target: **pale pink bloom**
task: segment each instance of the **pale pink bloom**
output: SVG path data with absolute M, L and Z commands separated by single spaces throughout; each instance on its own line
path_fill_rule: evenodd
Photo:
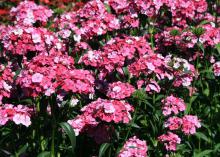
M 34 83 L 38 83 L 42 82 L 44 76 L 43 75 L 39 73 L 34 73 L 36 74 L 32 75 L 32 82 Z
M 16 123 L 14 124 L 22 124 L 26 126 L 27 127 L 31 124 L 30 117 L 28 115 L 17 113 L 19 114 L 15 114 L 13 117 L 13 121 Z
M 126 141 L 126 142 L 118 155 L 118 157 L 147 157 L 147 152 L 148 148 L 146 143 L 147 142 L 143 140 L 143 141 L 139 139 L 135 136 L 130 138 Z

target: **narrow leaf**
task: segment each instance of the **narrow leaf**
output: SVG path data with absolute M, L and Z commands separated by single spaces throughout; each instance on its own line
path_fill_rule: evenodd
M 71 126 L 67 123 L 66 122 L 62 122 L 61 124 L 60 122 L 60 125 L 64 131 L 65 131 L 69 138 L 71 142 L 72 150 L 73 154 L 74 152 L 74 151 L 76 143 L 76 138 L 75 133 Z
M 110 144 L 109 143 L 105 143 L 101 145 L 99 150 L 99 154 L 98 157 L 104 157 L 104 155 L 107 149 L 109 148 Z

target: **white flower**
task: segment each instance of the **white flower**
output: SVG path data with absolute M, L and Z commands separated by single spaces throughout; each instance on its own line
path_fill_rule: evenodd
M 77 105 L 79 101 L 78 99 L 72 98 L 70 101 L 70 106 L 73 107 Z

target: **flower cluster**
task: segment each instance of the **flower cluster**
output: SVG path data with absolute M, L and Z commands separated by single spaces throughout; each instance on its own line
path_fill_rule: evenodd
M 147 150 L 148 150 L 147 146 L 146 141 L 143 141 L 139 139 L 135 136 L 130 138 L 129 138 L 124 145 L 119 154 L 118 157 L 135 157 L 133 156 L 138 157 L 147 157 Z
M 15 18 L 15 24 L 17 24 L 25 26 L 31 26 L 37 22 L 38 21 L 42 23 L 46 23 L 51 16 L 52 16 L 53 12 L 53 11 L 44 6 L 40 5 L 38 5 L 35 3 L 31 1 L 26 1 L 19 3 L 19 5 L 18 6 L 11 9 L 10 14 L 11 16 Z
M 176 151 L 176 148 L 177 144 L 180 144 L 181 140 L 178 135 L 175 134 L 171 132 L 166 133 L 168 134 L 164 134 L 159 137 L 159 139 L 160 141 L 165 143 L 165 146 L 166 150 L 172 151 Z
M 110 40 L 101 48 L 103 49 L 93 51 L 89 51 L 84 55 L 82 57 L 79 61 L 79 63 L 84 63 L 85 65 L 89 65 L 98 68 L 101 72 L 101 76 L 103 77 L 108 73 L 113 72 L 111 71 L 116 70 L 120 73 L 123 73 L 122 67 L 126 66 L 126 63 L 133 59 L 136 55 L 140 55 L 141 56 L 147 53 L 151 53 L 152 51 L 150 47 L 147 43 L 145 38 L 143 37 L 135 37 L 125 36 L 123 37 L 117 37 Z
M 14 71 L 13 73 L 10 66 L 11 65 L 5 66 L 1 64 L 0 67 L 0 105 L 2 102 L 3 97 L 5 97 L 9 98 L 12 90 L 13 83 L 14 81 L 13 82 L 13 78 L 15 75 Z
M 9 120 L 14 122 L 16 125 L 21 124 L 27 127 L 32 124 L 31 123 L 30 117 L 31 115 L 32 109 L 28 107 L 23 105 L 19 105 L 15 106 L 11 104 L 0 105 L 0 125 L 5 125 Z
M 186 135 L 196 134 L 196 128 L 200 128 L 201 126 L 200 121 L 197 116 L 189 115 L 185 115 L 181 118 L 176 116 L 169 117 L 167 121 L 164 124 L 165 127 L 169 129 L 168 134 L 164 134 L 160 136 L 159 137 L 158 139 L 162 142 L 166 143 L 165 144 L 166 149 L 170 151 L 176 151 L 176 146 L 178 143 L 179 145 L 181 141 L 177 134 L 175 134 L 169 131 L 173 131 L 181 129 L 181 131 Z M 166 117 L 167 116 L 171 115 L 172 112 L 176 115 L 180 112 L 184 111 L 186 109 L 186 105 L 182 99 L 180 98 L 175 97 L 172 95 L 170 96 L 169 96 L 165 99 L 162 100 L 163 105 L 164 103 L 163 109 L 163 113 Z
M 99 0 L 92 0 L 85 4 L 85 6 L 77 11 L 75 11 L 63 14 L 59 19 L 55 19 L 55 22 L 60 30 L 58 33 L 60 35 L 65 39 L 69 37 L 73 31 L 74 35 L 74 40 L 78 42 L 82 39 L 83 40 L 91 39 L 94 35 L 95 36 L 106 34 L 107 31 L 111 31 L 116 30 L 120 28 L 119 21 L 113 14 L 108 13 L 108 12 L 104 4 Z M 82 26 L 79 29 L 78 25 Z
M 106 95 L 110 98 L 115 99 L 123 99 L 127 97 L 130 97 L 135 90 L 135 88 L 131 85 L 128 83 L 124 83 L 117 81 L 119 82 L 116 82 L 109 84 L 108 88 L 107 93 Z
M 75 69 L 74 65 L 74 61 L 72 57 L 65 55 L 60 54 L 52 55 L 47 55 L 43 54 L 35 57 L 30 62 L 24 63 L 24 68 L 19 75 L 17 80 L 17 84 L 21 86 L 25 95 L 30 96 L 36 97 L 40 94 L 44 94 L 47 96 L 51 96 L 51 94 L 55 93 L 56 89 L 60 88 L 66 92 L 70 92 L 84 94 L 94 93 L 94 78 L 91 72 L 86 70 L 79 69 Z
M 183 133 L 187 135 L 194 134 L 196 133 L 196 128 L 200 128 L 201 126 L 200 121 L 197 116 L 190 115 L 186 115 L 182 118 L 176 117 L 170 117 L 165 123 L 165 127 L 168 127 L 170 131 L 171 130 L 179 130 L 177 129 L 181 128 Z
M 124 101 L 114 100 L 107 100 L 99 98 L 98 99 L 83 107 L 81 110 L 83 113 L 72 120 L 69 120 L 68 122 L 74 129 L 77 134 L 83 130 L 85 126 L 93 125 L 91 126 L 98 125 L 99 121 L 108 122 L 121 123 L 119 122 L 125 123 L 129 123 L 129 122 L 131 119 L 130 111 L 131 112 L 134 110 L 132 106 Z
M 5 28 L 6 30 L 2 29 L 0 32 L 1 32 L 0 39 L 2 39 L 2 43 L 4 48 L 3 50 L 4 54 L 9 55 L 26 55 L 31 52 L 34 56 L 37 53 L 53 53 L 57 51 L 64 51 L 64 46 L 62 42 L 58 39 L 54 33 L 44 28 L 26 27 L 17 25 L 15 26 L 10 26 Z
M 186 104 L 185 104 L 183 99 L 176 97 L 175 97 L 172 95 L 169 96 L 162 100 L 163 106 L 162 108 L 163 112 L 164 115 L 167 116 L 172 114 L 172 111 L 174 114 L 178 114 L 178 113 L 185 110 L 186 108 Z

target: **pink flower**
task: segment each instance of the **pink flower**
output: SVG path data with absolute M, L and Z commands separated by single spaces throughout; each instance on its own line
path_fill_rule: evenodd
M 180 144 L 181 140 L 178 136 L 178 135 L 175 134 L 171 132 L 168 132 L 168 134 L 164 134 L 158 137 L 159 141 L 164 142 L 165 144 L 165 146 L 166 150 L 171 151 L 176 151 L 177 144 Z
M 129 122 L 131 119 L 130 111 L 131 112 L 133 111 L 133 107 L 129 104 L 124 101 L 113 100 L 109 100 L 101 99 L 99 98 L 81 109 L 84 115 L 90 115 L 94 117 L 103 121 L 110 122 L 112 121 L 116 123 L 122 122 L 125 123 L 129 123 Z
M 165 123 L 165 127 L 168 127 L 170 131 L 171 130 L 176 130 L 180 128 L 182 124 L 182 119 L 178 117 L 170 117 Z
M 32 82 L 35 83 L 40 83 L 43 79 L 44 76 L 43 75 L 39 73 L 34 73 L 36 74 L 32 75 Z
M 4 125 L 10 120 L 15 122 L 16 125 L 21 124 L 26 126 L 27 127 L 31 125 L 30 114 L 31 116 L 32 109 L 22 105 L 18 105 L 16 106 L 9 104 L 4 104 L 6 105 L 0 106 L 0 125 Z
M 131 85 L 128 83 L 124 83 L 119 81 L 117 82 L 116 82 L 109 84 L 108 88 L 107 93 L 106 95 L 111 98 L 116 99 L 123 99 L 127 97 L 130 97 L 135 90 L 135 88 Z
M 196 132 L 196 128 L 200 128 L 201 126 L 200 121 L 197 116 L 189 115 L 185 115 L 182 119 L 182 130 L 186 135 L 195 134 Z
M 213 64 L 214 74 L 216 76 L 220 76 L 220 61 L 217 62 Z
M 156 81 L 152 80 L 150 80 L 149 84 L 146 85 L 146 90 L 147 92 L 152 93 L 152 91 L 156 91 L 154 92 L 159 93 L 161 89 L 159 85 L 158 85 Z
M 162 106 L 163 112 L 163 114 L 166 116 L 170 115 L 173 111 L 174 114 L 178 114 L 180 112 L 185 110 L 186 109 L 186 105 L 183 100 L 183 99 L 175 97 L 172 95 L 167 97 L 161 101 L 163 104 L 163 108 Z
M 124 145 L 119 154 L 118 157 L 147 157 L 147 150 L 148 150 L 147 146 L 146 141 L 139 140 L 136 136 L 129 138 Z
M 28 115 L 22 114 L 16 114 L 13 116 L 13 120 L 15 123 L 15 124 L 19 125 L 17 124 L 22 124 L 26 126 L 27 127 L 31 124 L 30 117 Z

